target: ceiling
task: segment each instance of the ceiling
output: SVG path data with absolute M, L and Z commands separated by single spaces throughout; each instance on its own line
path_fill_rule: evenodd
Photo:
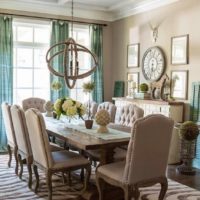
M 74 16 L 84 18 L 94 19 L 98 20 L 111 21 L 132 15 L 159 7 L 167 5 L 175 2 L 180 0 L 74 0 Z M 0 0 L 0 8 L 9 9 L 37 12 L 43 13 L 47 13 L 63 15 L 71 15 L 71 0 Z

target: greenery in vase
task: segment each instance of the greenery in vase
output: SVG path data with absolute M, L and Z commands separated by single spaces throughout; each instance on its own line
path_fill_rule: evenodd
M 61 98 L 57 99 L 55 103 L 54 104 L 54 109 L 57 115 L 57 119 L 59 119 L 61 115 L 61 114 L 66 116 L 70 118 L 72 118 L 78 115 L 80 119 L 86 112 L 86 108 L 83 104 L 78 101 L 72 99 L 68 97 L 63 97 L 65 98 Z
M 179 134 L 181 139 L 188 140 L 186 141 L 191 141 L 196 139 L 199 133 L 198 125 L 195 123 L 191 121 L 188 121 L 184 122 L 182 125 L 181 123 Z
M 95 83 L 93 82 L 87 82 L 82 84 L 84 85 L 82 86 L 83 88 L 83 92 L 88 93 L 89 94 L 89 98 L 88 111 L 88 120 L 91 119 L 91 110 L 90 112 L 91 106 L 91 101 L 90 103 L 91 99 L 90 101 L 91 92 L 94 90 L 95 86 Z

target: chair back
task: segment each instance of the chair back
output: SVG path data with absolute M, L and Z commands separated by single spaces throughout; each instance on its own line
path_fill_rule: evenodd
M 3 102 L 1 106 L 2 108 L 2 114 L 4 121 L 5 128 L 6 132 L 7 140 L 8 144 L 12 146 L 12 147 L 16 146 L 17 142 L 16 144 L 16 139 L 14 130 L 13 125 L 11 114 L 10 107 L 11 107 L 8 103 L 4 102 Z
M 114 122 L 115 121 L 116 107 L 113 103 L 109 102 L 104 102 L 100 104 L 99 103 L 97 110 L 97 112 L 102 109 L 107 110 L 110 116 L 111 120 L 110 122 Z
M 14 105 L 12 106 L 11 107 L 11 113 L 13 124 L 14 129 L 16 137 L 16 139 L 18 146 L 18 150 L 22 151 L 27 156 L 32 156 L 31 144 L 30 143 L 27 126 L 26 123 L 25 114 L 21 107 L 20 106 Z
M 133 104 L 128 104 L 130 105 L 127 105 L 121 108 L 119 115 L 118 121 L 115 123 L 125 126 L 132 127 L 134 122 L 138 119 L 143 117 L 144 113 L 144 110 L 141 108 Z
M 87 114 L 89 114 L 89 106 L 90 108 L 90 116 L 93 118 L 95 115 L 97 111 L 98 105 L 95 101 L 89 101 L 91 102 L 87 101 L 84 105 L 86 106 L 87 110 Z
M 43 113 L 45 112 L 44 108 L 44 104 L 46 101 L 44 99 L 33 97 L 25 99 L 22 101 L 22 107 L 24 111 L 28 110 L 29 108 L 33 108 L 37 109 L 41 112 Z
M 32 108 L 25 112 L 26 122 L 28 130 L 30 141 L 32 149 L 33 157 L 34 161 L 46 168 L 47 168 L 51 167 L 53 163 L 49 143 L 48 136 L 46 130 L 45 123 L 42 115 L 39 110 Z
M 133 184 L 137 182 L 148 180 L 148 181 L 152 179 L 165 176 L 168 158 L 170 143 L 173 129 L 174 121 L 171 119 L 160 114 L 153 114 L 137 120 L 136 121 L 133 128 L 131 138 L 129 143 L 128 148 L 126 159 L 126 163 L 124 172 L 123 181 L 128 184 Z

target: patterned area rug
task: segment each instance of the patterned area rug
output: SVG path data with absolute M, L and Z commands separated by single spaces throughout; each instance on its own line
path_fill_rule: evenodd
M 10 168 L 7 167 L 8 155 L 0 155 L 0 200 L 10 200 L 14 199 L 19 200 L 28 200 L 33 199 L 42 200 L 47 199 L 47 190 L 44 175 L 41 171 L 39 171 L 40 177 L 40 187 L 37 194 L 36 194 L 31 190 L 27 187 L 28 175 L 27 170 L 25 165 L 24 170 L 22 181 L 17 177 L 14 172 L 14 161 L 12 161 L 12 167 Z M 71 188 L 65 184 L 63 184 L 61 176 L 58 174 L 53 177 L 53 200 L 81 200 L 80 196 L 69 194 L 75 191 L 82 189 L 82 184 L 79 179 L 73 177 L 72 186 Z M 186 186 L 180 184 L 169 179 L 169 186 L 168 191 L 166 196 L 166 200 L 200 200 L 200 191 L 195 190 Z M 141 200 L 154 200 L 158 199 L 158 194 L 160 189 L 160 185 L 154 185 L 156 186 L 141 189 Z M 33 177 L 33 185 L 35 182 L 34 175 Z

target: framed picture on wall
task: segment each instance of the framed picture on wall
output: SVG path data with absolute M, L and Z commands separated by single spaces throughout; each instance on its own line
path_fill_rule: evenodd
M 139 72 L 128 72 L 127 75 L 128 84 L 127 85 L 127 92 L 129 97 L 133 97 L 133 93 L 138 92 L 139 90 Z
M 184 35 L 182 36 L 172 37 L 171 42 L 171 64 L 174 65 L 179 65 L 188 64 L 189 62 L 189 44 L 189 35 Z
M 188 70 L 174 70 L 172 71 L 171 72 L 171 96 L 176 99 L 180 99 L 185 100 L 187 99 L 188 91 Z
M 128 45 L 127 52 L 127 64 L 128 68 L 131 67 L 139 67 L 139 43 L 135 44 L 132 44 Z

